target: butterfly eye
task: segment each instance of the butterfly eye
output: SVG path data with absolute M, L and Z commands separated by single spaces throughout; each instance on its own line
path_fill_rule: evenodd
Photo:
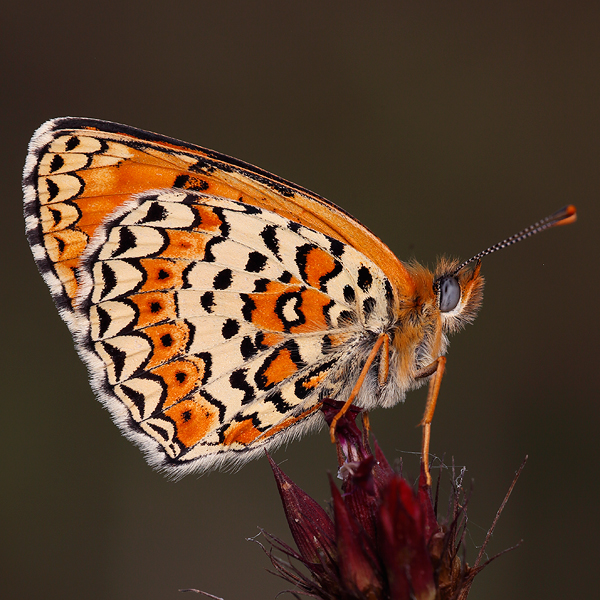
M 447 276 L 438 280 L 439 298 L 439 308 L 441 312 L 451 312 L 457 305 L 461 296 L 461 290 L 458 282 L 453 276 Z

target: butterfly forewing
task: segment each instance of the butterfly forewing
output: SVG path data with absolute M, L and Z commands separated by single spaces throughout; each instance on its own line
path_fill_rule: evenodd
M 24 176 L 25 210 L 28 237 L 39 267 L 51 290 L 63 317 L 70 327 L 74 326 L 73 303 L 78 291 L 77 270 L 81 256 L 103 220 L 135 195 L 149 190 L 177 188 L 201 192 L 258 206 L 332 237 L 359 250 L 382 268 L 398 288 L 407 281 L 405 268 L 381 241 L 341 209 L 304 189 L 241 161 L 169 138 L 121 125 L 91 119 L 62 118 L 47 122 L 36 133 L 31 142 Z

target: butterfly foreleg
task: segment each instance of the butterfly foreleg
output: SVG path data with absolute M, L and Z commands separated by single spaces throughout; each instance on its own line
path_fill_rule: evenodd
M 331 443 L 335 443 L 335 434 L 337 423 L 342 416 L 347 412 L 361 388 L 368 372 L 373 362 L 381 350 L 382 354 L 381 364 L 384 365 L 383 369 L 385 376 L 384 383 L 387 376 L 389 361 L 389 339 L 388 334 L 384 333 L 378 337 L 371 351 L 368 356 L 355 385 L 344 405 L 333 419 L 330 428 Z M 382 366 L 380 367 L 378 378 L 381 383 Z
M 429 365 L 425 367 L 417 373 L 416 378 L 421 378 L 433 375 L 429 384 L 427 400 L 423 417 L 419 425 L 423 428 L 422 433 L 422 448 L 421 452 L 423 465 L 426 478 L 427 484 L 431 486 L 431 477 L 429 469 L 429 451 L 431 432 L 431 426 L 443 375 L 445 370 L 446 358 L 441 356 Z
M 389 373 L 389 344 L 390 340 L 388 335 L 383 335 L 383 347 L 381 352 L 378 375 L 378 383 L 381 388 L 387 381 Z

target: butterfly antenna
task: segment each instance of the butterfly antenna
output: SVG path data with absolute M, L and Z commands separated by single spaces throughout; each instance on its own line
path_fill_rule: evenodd
M 469 259 L 465 261 L 456 268 L 453 274 L 455 275 L 467 265 L 475 261 L 478 261 L 485 256 L 514 244 L 546 229 L 556 226 L 569 224 L 575 222 L 577 217 L 576 212 L 576 208 L 572 205 L 568 205 L 549 216 L 541 220 L 500 242 L 493 245 Z

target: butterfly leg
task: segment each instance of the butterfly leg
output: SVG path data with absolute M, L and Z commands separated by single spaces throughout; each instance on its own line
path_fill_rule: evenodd
M 385 335 L 383 343 L 383 347 L 381 350 L 380 362 L 378 376 L 378 382 L 381 387 L 386 383 L 389 373 L 389 336 Z M 363 442 L 366 448 L 368 445 L 368 440 L 370 432 L 370 425 L 369 412 L 365 410 L 361 413 L 363 434 Z
M 383 348 L 381 354 L 378 376 L 378 382 L 381 388 L 385 384 L 388 378 L 389 372 L 389 336 L 385 334 L 383 342 Z
M 443 375 L 445 370 L 446 358 L 442 356 L 422 370 L 417 376 L 417 378 L 426 377 L 433 374 L 429 384 L 427 401 L 423 417 L 419 425 L 423 427 L 422 440 L 422 448 L 421 453 L 427 485 L 431 486 L 431 477 L 429 469 L 429 451 L 431 432 L 431 426 Z
M 342 416 L 347 412 L 358 393 L 374 360 L 384 344 L 384 357 L 383 361 L 386 365 L 389 361 L 387 354 L 389 350 L 389 339 L 387 334 L 381 334 L 374 345 L 364 365 L 357 381 L 344 405 L 333 419 L 330 426 L 330 434 L 332 443 L 335 443 L 335 432 L 337 423 Z
M 381 388 L 386 382 L 389 375 L 389 336 L 384 336 L 383 346 L 381 353 L 378 377 L 378 382 Z M 361 413 L 363 430 L 363 443 L 368 447 L 368 440 L 370 432 L 370 425 L 369 412 L 365 410 Z

